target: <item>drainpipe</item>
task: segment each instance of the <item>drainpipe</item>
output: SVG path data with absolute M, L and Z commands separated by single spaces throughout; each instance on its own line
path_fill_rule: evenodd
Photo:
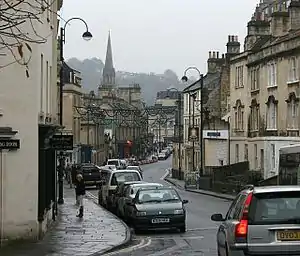
M 3 152 L 4 151 L 0 150 L 0 249 L 3 245 L 4 231 L 4 201 L 3 203 L 4 196 L 3 194 L 4 190 L 3 186 L 4 184 L 3 180 L 4 178 L 3 171 L 4 173 Z

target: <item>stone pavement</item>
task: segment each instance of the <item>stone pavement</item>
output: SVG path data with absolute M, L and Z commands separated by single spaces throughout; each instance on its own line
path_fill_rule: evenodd
M 35 243 L 19 243 L 0 249 L 0 256 L 67 256 L 71 255 L 82 256 L 94 255 L 92 256 L 102 255 L 109 250 L 124 244 L 130 240 L 130 231 L 127 226 L 113 215 L 99 206 L 89 197 L 89 193 L 87 194 L 87 198 L 84 199 L 85 212 L 82 220 L 76 217 L 77 211 L 77 207 L 75 206 L 74 189 L 71 189 L 65 186 L 65 203 L 59 207 L 59 213 L 56 221 L 52 228 L 47 232 L 43 240 Z
M 199 189 L 188 189 L 190 188 L 185 189 L 185 183 L 183 180 L 178 180 L 167 176 L 164 180 L 172 184 L 181 189 L 184 189 L 187 191 L 204 195 L 212 196 L 215 197 L 228 200 L 234 200 L 235 196 L 230 195 L 222 193 L 218 193 L 211 191 Z

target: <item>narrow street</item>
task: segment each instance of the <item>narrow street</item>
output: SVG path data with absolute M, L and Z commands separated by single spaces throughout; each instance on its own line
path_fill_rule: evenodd
M 135 256 L 141 256 L 139 255 L 150 256 L 184 255 L 187 256 L 202 255 L 213 256 L 217 255 L 216 248 L 216 237 L 217 225 L 209 219 L 212 213 L 219 212 L 225 214 L 231 202 L 225 200 L 203 195 L 187 192 L 183 190 L 178 190 L 182 198 L 189 200 L 189 204 L 187 204 L 187 232 L 184 234 L 180 234 L 176 232 L 151 232 L 137 235 L 133 235 L 133 242 L 128 247 L 106 255 Z M 143 166 L 145 180 L 151 182 L 157 182 L 169 185 L 168 183 L 163 180 L 167 168 L 170 168 L 172 158 L 167 159 L 169 160 L 161 161 L 157 163 Z M 96 194 L 96 190 L 91 192 Z

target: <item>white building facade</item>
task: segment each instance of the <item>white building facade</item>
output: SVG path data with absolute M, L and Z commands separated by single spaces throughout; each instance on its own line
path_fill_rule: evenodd
M 41 22 L 34 23 L 34 27 L 39 36 L 45 39 L 45 43 L 38 44 L 34 43 L 23 44 L 23 58 L 19 57 L 17 48 L 11 48 L 19 62 L 30 60 L 28 64 L 28 77 L 25 72 L 26 67 L 19 64 L 8 50 L 1 50 L 0 55 L 0 140 L 5 138 L 20 140 L 20 148 L 15 150 L 0 149 L 0 240 L 36 238 L 45 231 L 52 217 L 51 213 L 52 203 L 43 208 L 41 204 L 41 188 L 47 186 L 45 176 L 41 185 L 39 170 L 44 162 L 39 159 L 41 146 L 39 135 L 41 127 L 54 126 L 57 121 L 57 34 L 58 21 L 56 13 L 62 1 L 54 1 L 52 5 L 40 16 Z M 28 32 L 30 37 L 35 38 L 31 23 L 28 21 L 22 25 L 24 31 Z M 37 4 L 36 0 L 32 2 L 33 6 Z M 49 203 L 53 198 L 48 198 Z M 5 67 L 7 63 L 12 63 Z

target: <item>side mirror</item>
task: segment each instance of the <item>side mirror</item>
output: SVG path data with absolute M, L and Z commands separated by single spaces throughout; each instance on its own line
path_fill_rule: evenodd
M 182 200 L 182 204 L 186 204 L 190 202 L 187 200 Z
M 222 215 L 222 214 L 217 213 L 219 214 L 214 214 L 211 216 L 211 220 L 214 221 L 219 222 L 224 221 L 224 219 Z

